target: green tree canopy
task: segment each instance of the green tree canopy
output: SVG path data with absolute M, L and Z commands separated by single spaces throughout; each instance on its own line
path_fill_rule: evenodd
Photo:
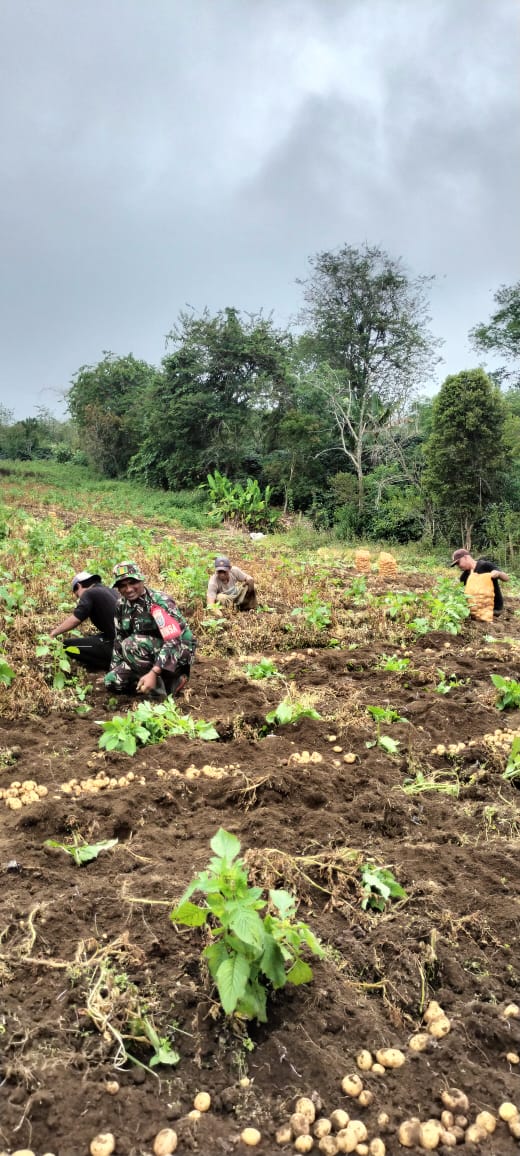
M 475 326 L 470 333 L 470 339 L 475 349 L 480 352 L 492 352 L 499 356 L 505 356 L 508 364 L 492 374 L 500 379 L 509 379 L 520 384 L 519 362 L 520 356 L 520 281 L 511 286 L 502 285 L 493 296 L 497 307 L 488 323 Z
M 447 377 L 433 403 L 432 433 L 425 449 L 426 461 L 426 487 L 433 500 L 442 519 L 459 531 L 462 542 L 469 550 L 474 523 L 488 505 L 499 499 L 504 474 L 509 458 L 504 436 L 505 420 L 505 407 L 499 389 L 482 369 L 473 369 Z
M 103 359 L 95 366 L 82 366 L 74 376 L 68 396 L 68 409 L 78 428 L 82 445 L 92 465 L 103 474 L 110 477 L 122 476 L 140 443 L 142 421 L 147 392 L 156 374 L 154 367 L 130 354 L 120 357 L 106 351 Z
M 410 276 L 399 259 L 395 259 L 379 248 L 366 245 L 358 249 L 347 245 L 337 251 L 319 253 L 310 259 L 312 274 L 303 284 L 305 305 L 299 317 L 306 330 L 301 340 L 302 355 L 325 399 L 325 404 L 339 434 L 340 447 L 356 474 L 360 507 L 362 503 L 367 448 L 376 442 L 381 432 L 403 412 L 417 385 L 425 381 L 433 369 L 436 343 L 428 328 L 429 319 L 426 291 L 430 278 Z

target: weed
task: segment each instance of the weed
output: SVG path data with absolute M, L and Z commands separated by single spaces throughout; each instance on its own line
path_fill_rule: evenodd
M 118 839 L 116 838 L 101 841 L 95 844 L 89 844 L 75 833 L 72 844 L 65 844 L 53 839 L 47 839 L 44 844 L 46 847 L 62 850 L 72 858 L 76 866 L 81 866 L 97 858 L 101 851 L 110 849 L 118 843 Z
M 425 775 L 422 771 L 417 771 L 414 777 L 405 779 L 402 788 L 403 792 L 408 795 L 413 795 L 429 791 L 433 791 L 446 794 L 458 798 L 460 793 L 460 782 L 458 776 L 453 777 L 452 773 L 448 771 L 432 771 L 429 775 Z
M 491 680 L 499 693 L 494 705 L 500 710 L 517 708 L 520 707 L 520 682 L 510 679 L 506 679 L 499 675 L 491 674 Z
M 387 868 L 377 867 L 372 864 L 363 864 L 360 869 L 362 884 L 363 896 L 361 905 L 363 910 L 371 909 L 378 911 L 384 911 L 388 902 L 395 899 L 408 899 L 407 893 L 397 881 L 391 871 Z
M 215 856 L 210 859 L 208 869 L 195 877 L 171 914 L 172 923 L 190 927 L 206 927 L 210 918 L 216 922 L 216 927 L 209 926 L 212 941 L 202 952 L 217 987 L 222 1007 L 227 1016 L 236 1013 L 245 1018 L 267 1022 L 266 1004 L 269 984 L 273 989 L 282 988 L 286 983 L 299 984 L 309 982 L 313 977 L 312 969 L 302 957 L 302 950 L 305 946 L 316 956 L 323 957 L 323 948 L 306 924 L 295 919 L 296 899 L 286 890 L 269 890 L 269 901 L 276 914 L 259 915 L 266 906 L 262 888 L 249 886 L 243 859 L 238 858 L 241 846 L 237 837 L 221 828 L 209 843 Z M 200 907 L 189 901 L 195 891 L 201 891 L 206 898 L 206 906 Z
M 386 735 L 381 735 L 381 723 L 405 722 L 409 721 L 401 715 L 394 709 L 389 707 L 385 708 L 371 705 L 367 705 L 366 710 L 371 716 L 376 723 L 377 732 L 377 736 L 375 740 L 367 741 L 364 745 L 369 749 L 375 746 L 379 746 L 389 754 L 394 755 L 398 753 L 399 747 L 399 742 Z
M 232 482 L 215 468 L 214 474 L 207 474 L 207 482 L 200 488 L 208 490 L 211 502 L 210 516 L 217 521 L 225 519 L 250 530 L 264 530 L 273 528 L 278 520 L 278 514 L 270 508 L 271 486 L 266 486 L 263 495 L 257 480 L 248 478 L 245 486 L 238 482 Z
M 322 717 L 315 709 L 289 697 L 285 697 L 278 705 L 275 709 L 266 715 L 266 722 L 269 727 L 286 725 L 298 722 L 302 718 L 309 718 L 318 720 Z
M 303 607 L 297 607 L 291 611 L 291 617 L 302 617 L 308 625 L 320 631 L 325 629 L 331 622 L 331 607 L 330 603 L 321 602 L 318 593 L 314 591 L 313 592 L 304 594 L 302 600 L 304 604 Z
M 467 685 L 469 683 L 470 679 L 459 679 L 455 673 L 448 675 L 441 668 L 437 668 L 437 673 L 439 680 L 435 688 L 437 693 L 445 695 L 451 692 L 452 689 Z
M 0 683 L 6 686 L 9 686 L 15 677 L 15 673 L 4 657 L 0 655 Z
M 67 682 L 66 676 L 71 674 L 72 668 L 68 655 L 79 653 L 78 647 L 67 646 L 60 637 L 52 639 L 41 635 L 35 653 L 37 657 L 48 658 L 53 689 L 62 690 Z
M 410 665 L 410 659 L 405 657 L 400 657 L 395 654 L 391 656 L 383 654 L 377 664 L 375 669 L 383 671 L 394 672 L 402 672 Z
M 259 663 L 248 663 L 245 667 L 245 672 L 247 676 L 254 680 L 260 680 L 275 677 L 281 677 L 280 673 L 277 668 L 273 660 L 262 658 Z
M 515 782 L 520 780 L 520 735 L 513 739 L 505 770 L 502 777 L 508 781 Z
M 366 578 L 362 575 L 353 578 L 350 584 L 345 590 L 345 596 L 349 598 L 355 606 L 364 606 L 368 600 L 369 596 L 367 594 L 367 583 Z

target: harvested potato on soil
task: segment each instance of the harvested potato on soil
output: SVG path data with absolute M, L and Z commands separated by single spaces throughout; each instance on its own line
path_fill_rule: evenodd
M 178 1142 L 177 1133 L 172 1129 L 167 1127 L 159 1131 L 155 1137 L 153 1144 L 153 1150 L 154 1156 L 170 1156 L 176 1151 Z
M 469 1112 L 469 1100 L 465 1093 L 456 1088 L 450 1088 L 442 1091 L 440 1097 L 445 1108 L 457 1115 Z
M 357 1055 L 356 1059 L 356 1063 L 359 1069 L 363 1071 L 367 1071 L 370 1070 L 373 1064 L 373 1058 L 371 1052 L 367 1050 L 363 1050 Z
M 285 1125 L 278 1129 L 275 1134 L 275 1138 L 277 1143 L 281 1146 L 287 1145 L 291 1142 L 292 1138 L 292 1131 L 289 1125 Z
M 444 1038 L 451 1031 L 451 1023 L 447 1016 L 443 1015 L 439 1015 L 429 1022 L 428 1029 L 429 1033 L 433 1038 L 438 1039 Z
M 306 1153 L 311 1151 L 314 1146 L 313 1138 L 309 1135 L 301 1135 L 294 1141 L 294 1150 L 301 1153 Z
M 202 1091 L 197 1094 L 194 1099 L 193 1104 L 194 1109 L 202 1113 L 207 1112 L 211 1105 L 211 1097 L 209 1093 Z
M 401 1067 L 405 1062 L 405 1056 L 403 1052 L 398 1049 L 391 1048 L 376 1050 L 376 1061 L 386 1069 L 387 1068 L 392 1069 Z
M 363 1083 L 360 1077 L 356 1072 L 345 1076 L 342 1080 L 341 1086 L 344 1093 L 352 1097 L 358 1097 L 363 1089 Z
M 424 1031 L 413 1035 L 409 1040 L 408 1045 L 411 1051 L 416 1052 L 420 1052 L 425 1051 L 430 1043 L 430 1035 Z
M 498 1115 L 503 1121 L 508 1122 L 516 1117 L 520 1115 L 519 1110 L 514 1103 L 506 1101 L 499 1106 Z
M 398 1130 L 398 1138 L 399 1142 L 403 1147 L 412 1148 L 420 1143 L 420 1121 L 417 1119 L 408 1119 L 401 1123 Z
M 314 1103 L 309 1097 L 300 1097 L 297 1101 L 295 1107 L 295 1113 L 300 1114 L 307 1118 L 307 1119 L 310 1124 L 314 1123 L 316 1115 L 316 1111 Z
M 240 1133 L 240 1140 L 247 1146 L 257 1146 L 262 1140 L 261 1134 L 255 1127 L 247 1127 Z
M 490 1112 L 485 1110 L 478 1113 L 475 1119 L 475 1124 L 483 1127 L 488 1134 L 492 1134 L 495 1130 L 497 1125 L 497 1118 Z
M 91 1156 L 111 1156 L 115 1149 L 116 1143 L 114 1135 L 108 1132 L 106 1133 L 99 1133 L 90 1143 L 90 1150 Z
M 316 1122 L 313 1129 L 314 1136 L 318 1139 L 320 1139 L 330 1134 L 332 1127 L 330 1120 L 326 1117 L 320 1117 Z
M 350 1118 L 349 1114 L 342 1109 L 335 1109 L 330 1115 L 330 1121 L 333 1129 L 337 1131 L 346 1128 L 349 1122 Z
M 311 1122 L 307 1116 L 300 1112 L 294 1112 L 291 1116 L 289 1121 L 293 1136 L 297 1137 L 301 1135 L 307 1135 L 310 1130 L 310 1124 Z

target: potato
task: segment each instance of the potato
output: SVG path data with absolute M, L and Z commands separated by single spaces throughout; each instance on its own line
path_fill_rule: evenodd
M 505 1101 L 501 1104 L 498 1110 L 498 1115 L 503 1121 L 508 1122 L 519 1115 L 519 1110 L 514 1103 Z
M 386 1147 L 384 1142 L 380 1137 L 375 1137 L 370 1141 L 369 1148 L 369 1156 L 386 1156 Z
M 372 1104 L 374 1097 L 372 1092 L 367 1089 L 363 1089 L 360 1094 L 357 1101 L 360 1106 L 364 1107 L 368 1107 Z
M 177 1134 L 172 1128 L 164 1128 L 157 1133 L 153 1142 L 153 1150 L 154 1156 L 169 1156 L 176 1151 L 178 1141 Z
M 352 1097 L 358 1097 L 364 1087 L 360 1076 L 356 1073 L 345 1076 L 342 1080 L 341 1086 L 344 1093 Z
M 424 1052 L 430 1043 L 430 1037 L 428 1033 L 424 1032 L 414 1034 L 409 1040 L 408 1045 L 413 1052 Z
M 330 1134 L 332 1127 L 330 1120 L 326 1117 L 320 1117 L 315 1123 L 313 1131 L 316 1138 L 320 1139 Z
M 372 1074 L 380 1075 L 385 1074 L 385 1070 L 384 1066 L 376 1061 L 373 1065 L 371 1071 Z
M 419 1125 L 419 1143 L 421 1147 L 427 1150 L 433 1150 L 438 1147 L 440 1139 L 440 1134 L 442 1129 L 439 1121 L 431 1119 Z
M 289 1125 L 284 1125 L 276 1131 L 275 1135 L 276 1143 L 282 1146 L 286 1145 L 290 1143 L 292 1139 L 292 1131 Z
M 456 1147 L 457 1143 L 457 1139 L 453 1131 L 444 1129 L 442 1129 L 440 1135 L 440 1143 L 445 1147 Z
M 113 1096 L 118 1094 L 120 1087 L 118 1080 L 107 1080 L 104 1085 L 104 1089 L 108 1094 Z
M 440 1097 L 445 1108 L 456 1114 L 468 1113 L 469 1109 L 469 1101 L 467 1096 L 460 1090 L 456 1088 L 450 1088 L 442 1091 Z
M 295 1111 L 291 1116 L 289 1121 L 293 1136 L 296 1138 L 301 1135 L 308 1135 L 310 1130 L 310 1123 L 308 1117 L 301 1113 Z
M 363 1050 L 356 1056 L 356 1063 L 358 1068 L 363 1071 L 368 1071 L 371 1069 L 373 1062 L 373 1058 L 369 1050 Z
M 363 1143 L 359 1143 L 356 1147 L 355 1152 L 359 1156 L 369 1156 L 369 1148 L 367 1144 Z
M 443 1110 L 441 1113 L 441 1123 L 444 1129 L 449 1130 L 453 1126 L 454 1122 L 454 1118 L 453 1113 L 447 1110 Z
M 506 1054 L 506 1058 L 509 1063 L 515 1065 L 520 1063 L 520 1057 L 518 1053 L 514 1052 L 509 1052 Z
M 341 1129 L 338 1133 L 336 1138 L 337 1146 L 337 1151 L 340 1153 L 353 1153 L 357 1147 L 358 1141 L 356 1134 L 349 1130 L 347 1125 L 347 1128 Z
M 199 1120 L 202 1114 L 199 1109 L 194 1108 L 187 1113 L 187 1118 L 193 1120 Z
M 420 1130 L 420 1122 L 417 1120 L 405 1120 L 400 1124 L 398 1131 L 398 1139 L 400 1144 L 404 1147 L 411 1148 L 419 1144 Z
M 504 1009 L 502 1015 L 506 1018 L 516 1018 L 520 1017 L 520 1006 L 514 1003 L 509 1003 Z
M 430 1001 L 423 1015 L 423 1019 L 425 1023 L 429 1023 L 440 1015 L 445 1015 L 444 1011 L 437 1001 Z
M 309 1124 L 314 1123 L 316 1115 L 315 1105 L 311 1099 L 307 1097 L 300 1097 L 297 1101 L 295 1107 L 295 1113 L 300 1114 L 307 1118 Z
M 398 1049 L 392 1048 L 381 1049 L 376 1052 L 376 1061 L 384 1067 L 392 1069 L 401 1067 L 405 1061 L 405 1056 L 403 1052 Z
M 202 1091 L 197 1094 L 194 1099 L 193 1104 L 194 1109 L 195 1109 L 202 1113 L 208 1111 L 211 1105 L 211 1097 L 209 1093 Z
M 20 1149 L 13 1152 L 12 1156 L 35 1156 L 34 1151 L 27 1149 Z
M 390 1123 L 390 1118 L 387 1112 L 383 1111 L 378 1114 L 377 1121 L 378 1126 L 383 1129 L 387 1128 Z
M 310 1135 L 301 1135 L 294 1141 L 294 1148 L 296 1152 L 306 1153 L 311 1151 L 314 1145 L 314 1141 Z
M 451 1029 L 451 1022 L 446 1015 L 439 1015 L 429 1022 L 428 1030 L 431 1036 L 437 1039 L 441 1039 L 449 1033 Z
M 483 1127 L 488 1134 L 491 1134 L 495 1131 L 497 1123 L 496 1117 L 488 1111 L 483 1110 L 476 1115 L 475 1124 Z
M 345 1128 L 349 1122 L 350 1118 L 348 1113 L 342 1109 L 335 1109 L 330 1115 L 330 1120 L 332 1127 L 335 1131 L 338 1131 Z
M 240 1137 L 241 1141 L 248 1146 L 257 1146 L 262 1140 L 261 1134 L 255 1127 L 247 1127 L 241 1132 Z
M 488 1139 L 488 1133 L 481 1125 L 473 1124 L 469 1125 L 464 1134 L 466 1143 L 480 1144 Z
M 318 1145 L 319 1151 L 325 1156 L 336 1156 L 338 1150 L 336 1138 L 328 1135 L 321 1138 Z
M 347 1131 L 350 1131 L 357 1136 L 357 1142 L 360 1143 L 366 1141 L 368 1137 L 368 1132 L 366 1126 L 362 1120 L 351 1120 L 347 1127 Z
M 90 1150 L 91 1156 L 110 1156 L 114 1151 L 116 1144 L 115 1137 L 111 1132 L 97 1134 L 90 1143 Z
M 508 1122 L 508 1127 L 511 1135 L 516 1139 L 520 1139 L 520 1115 L 515 1117 Z

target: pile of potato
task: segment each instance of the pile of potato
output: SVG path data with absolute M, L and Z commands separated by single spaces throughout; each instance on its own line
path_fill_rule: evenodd
M 370 551 L 366 549 L 359 549 L 355 551 L 354 558 L 354 563 L 356 571 L 360 573 L 370 573 L 371 569 L 371 558 Z
M 490 732 L 478 737 L 470 739 L 467 743 L 462 742 L 446 744 L 438 744 L 431 749 L 431 754 L 441 756 L 461 754 L 464 750 L 480 747 L 484 744 L 501 753 L 508 753 L 512 742 L 514 738 L 520 736 L 520 731 L 510 728 L 496 728 L 494 732 Z
M 316 1108 L 312 1099 L 302 1096 L 296 1103 L 294 1112 L 287 1123 L 276 1132 L 276 1142 L 282 1146 L 292 1143 L 294 1151 L 301 1153 L 312 1152 L 317 1141 L 318 1150 L 326 1156 L 334 1156 L 338 1153 L 356 1153 L 360 1156 L 385 1156 L 386 1146 L 378 1136 L 368 1141 L 368 1131 L 364 1122 L 358 1119 L 351 1119 L 348 1113 L 340 1108 L 336 1109 L 327 1117 L 323 1116 L 316 1119 Z
M 307 749 L 300 752 L 295 752 L 290 756 L 288 761 L 292 763 L 303 764 L 310 764 L 308 763 L 317 764 L 323 762 L 323 757 L 319 752 L 315 751 L 309 752 Z
M 377 560 L 377 563 L 380 576 L 384 578 L 393 578 L 397 576 L 397 563 L 395 557 L 390 553 L 381 551 Z
M 131 783 L 135 782 L 146 786 L 146 780 L 144 776 L 137 776 L 133 771 L 129 771 L 125 775 L 117 777 L 108 775 L 104 769 L 93 776 L 80 780 L 74 777 L 61 785 L 62 794 L 78 797 L 85 794 L 94 794 L 104 791 L 128 787 Z
M 4 800 L 6 806 L 12 810 L 19 810 L 23 807 L 39 801 L 48 794 L 48 787 L 38 784 L 33 780 L 27 780 L 23 781 L 15 780 L 6 788 L 0 789 L 0 800 Z

